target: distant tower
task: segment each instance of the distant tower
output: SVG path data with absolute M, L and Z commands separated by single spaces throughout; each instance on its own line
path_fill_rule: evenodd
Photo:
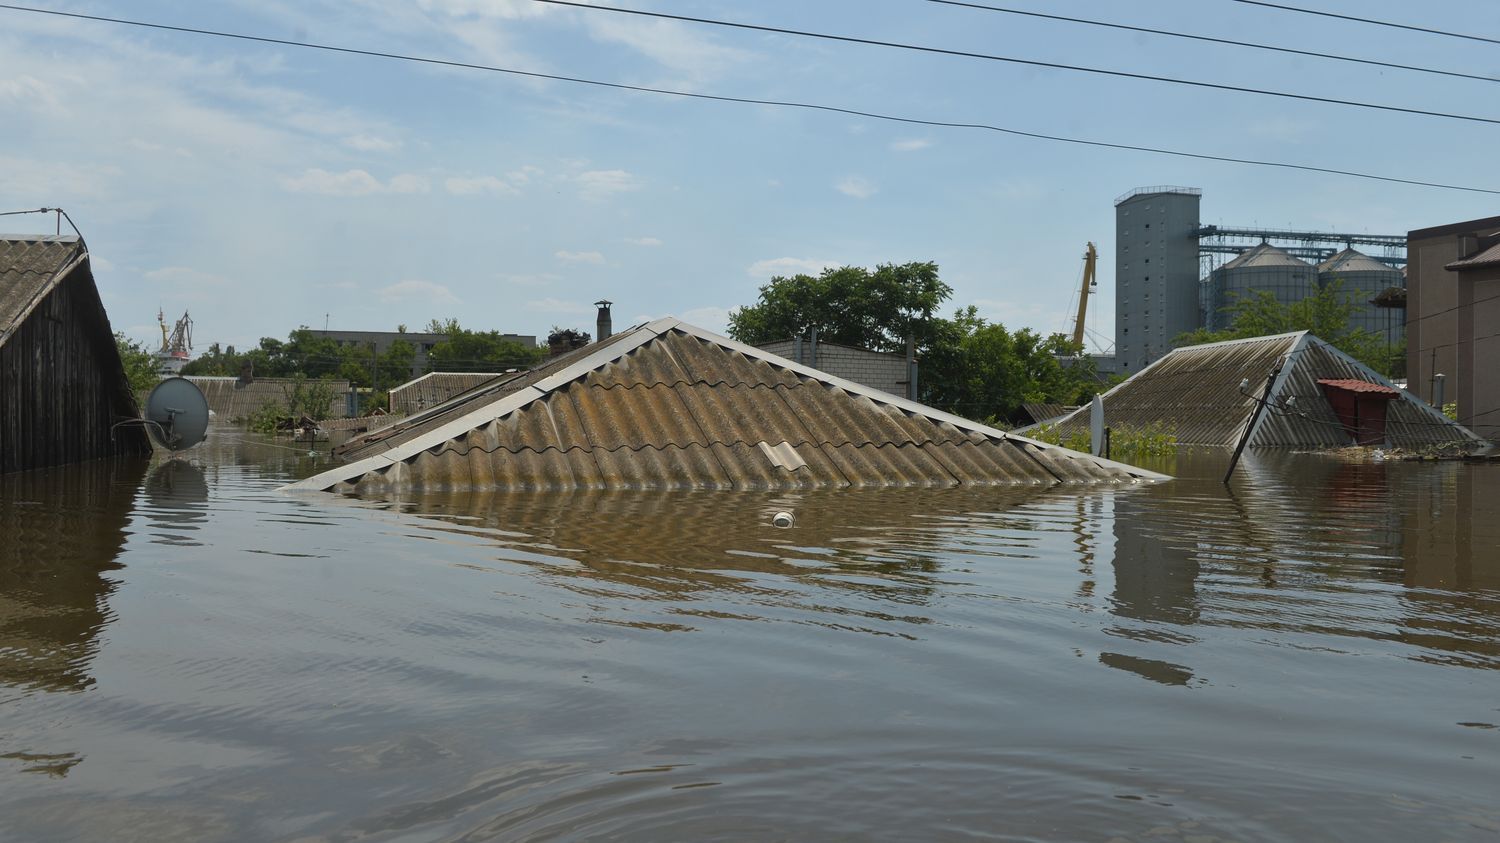
M 1121 374 L 1132 375 L 1169 351 L 1174 337 L 1199 327 L 1198 240 L 1194 232 L 1198 229 L 1201 189 L 1182 187 L 1153 187 L 1135 189 L 1116 200 L 1116 253 L 1115 264 L 1116 310 L 1115 352 Z

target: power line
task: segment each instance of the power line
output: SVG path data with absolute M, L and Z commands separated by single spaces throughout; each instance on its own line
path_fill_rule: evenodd
M 1234 0 L 1236 2 L 1294 12 L 1411 31 L 1495 44 L 1500 44 L 1500 40 L 1476 35 L 1446 31 L 1380 20 L 1297 7 L 1259 0 Z
M 1500 83 L 1500 78 L 1489 76 L 1340 55 L 1187 33 L 1010 8 L 960 0 L 925 0 L 931 3 L 1107 28 L 1204 42 L 1277 52 L 1287 54 L 1423 73 L 1495 83 Z
M 1234 85 L 1037 60 L 833 34 L 641 10 L 579 2 L 575 0 L 532 0 L 538 3 L 738 29 L 889 48 L 1045 68 L 1226 91 L 1440 118 L 1500 125 L 1500 119 L 1420 109 Z
M 699 100 L 818 111 L 911 125 L 986 131 L 1066 144 L 1149 153 L 1158 155 L 1341 176 L 1381 182 L 1500 196 L 1500 190 L 1395 177 L 1334 168 L 1193 152 L 1048 134 L 983 123 L 921 119 L 814 103 L 721 95 L 650 87 L 450 60 L 283 39 L 12 5 L 0 3 L 2 9 L 274 45 L 496 73 L 605 88 Z

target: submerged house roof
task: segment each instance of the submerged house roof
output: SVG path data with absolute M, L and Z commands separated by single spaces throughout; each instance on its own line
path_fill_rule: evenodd
M 392 427 L 351 442 L 342 455 L 355 461 L 286 487 L 293 489 L 351 491 L 475 489 L 634 489 L 928 486 L 1158 480 L 1162 475 L 1015 436 L 818 371 L 669 317 L 634 328 L 554 359 L 522 377 L 486 385 Z
M 1340 447 L 1352 440 L 1324 395 L 1319 381 L 1352 381 L 1364 384 L 1363 391 L 1397 390 L 1400 395 L 1389 403 L 1384 432 L 1392 445 L 1407 448 L 1440 443 L 1481 441 L 1474 434 L 1326 342 L 1305 331 L 1177 348 L 1102 396 L 1106 425 L 1113 428 L 1159 426 L 1174 434 L 1181 445 L 1235 446 L 1249 423 L 1269 376 L 1281 365 L 1268 398 L 1270 407 L 1261 414 L 1247 442 L 1252 446 L 1291 447 Z M 1084 407 L 1056 422 L 1063 435 L 1089 426 L 1089 407 Z
M 431 372 L 389 389 L 390 412 L 407 415 L 439 405 L 460 394 L 496 379 L 515 377 L 517 372 L 507 373 L 459 372 Z
M 58 465 L 124 454 L 149 454 L 150 443 L 139 425 L 116 426 L 122 420 L 139 418 L 139 411 L 91 271 L 88 247 L 79 236 L 0 235 L 0 473 Z

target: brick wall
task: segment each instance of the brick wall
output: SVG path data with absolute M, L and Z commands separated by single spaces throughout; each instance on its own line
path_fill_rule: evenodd
M 907 397 L 907 379 L 905 355 L 873 351 L 828 343 L 818 343 L 814 363 L 810 343 L 801 343 L 801 361 L 797 360 L 796 344 L 791 339 L 758 345 L 761 349 L 820 370 L 829 374 L 901 397 Z

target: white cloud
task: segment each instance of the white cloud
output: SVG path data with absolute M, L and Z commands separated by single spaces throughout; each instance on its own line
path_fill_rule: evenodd
M 729 311 L 725 308 L 714 306 L 706 306 L 687 310 L 681 314 L 680 318 L 687 322 L 722 334 L 728 326 Z
M 448 304 L 456 304 L 460 301 L 447 286 L 424 280 L 403 280 L 379 289 L 377 292 L 382 301 L 390 303 L 412 300 L 419 300 L 425 303 Z
M 527 165 L 506 174 L 506 178 L 513 184 L 524 184 L 528 182 L 533 178 L 544 175 L 544 171 L 540 168 L 530 165 Z
M 561 280 L 561 276 L 550 273 L 539 273 L 537 274 L 507 274 L 499 276 L 501 281 L 521 286 L 543 286 Z
M 985 299 L 977 299 L 972 302 L 985 318 L 1003 323 L 1010 327 L 1016 327 L 1056 322 L 1060 314 L 1050 311 L 1037 303 L 1021 304 L 1007 300 Z
M 445 180 L 444 185 L 449 193 L 459 195 L 492 194 L 497 195 L 519 195 L 520 191 L 511 184 L 495 176 L 464 177 L 466 178 L 453 177 Z
M 129 141 L 130 146 L 143 152 L 152 153 L 168 153 L 181 158 L 188 158 L 193 156 L 192 152 L 182 147 L 171 147 L 158 143 L 138 138 L 134 138 Z
M 145 272 L 143 277 L 150 282 L 181 287 L 226 286 L 231 282 L 223 276 L 182 266 L 169 266 Z
M 654 237 L 642 237 L 640 238 L 625 238 L 625 242 L 638 246 L 649 247 L 658 247 L 664 245 L 662 240 Z
M 600 201 L 620 193 L 638 190 L 642 185 L 637 177 L 623 169 L 586 171 L 572 178 L 580 185 L 580 194 L 585 200 Z
M 342 142 L 345 146 L 358 151 L 367 152 L 383 152 L 394 151 L 402 146 L 402 142 L 368 134 L 356 134 L 344 138 Z
M 105 198 L 110 195 L 108 188 L 123 174 L 119 168 L 112 166 L 78 165 L 13 157 L 0 154 L 0 197 L 5 197 L 6 211 L 21 207 L 53 207 L 59 198 Z
M 721 45 L 699 34 L 680 22 L 667 20 L 642 20 L 626 18 L 616 15 L 597 15 L 584 19 L 590 35 L 597 40 L 625 45 L 667 68 L 693 78 L 700 79 L 718 74 L 749 59 L 753 54 L 745 50 Z
M 363 169 L 353 169 L 338 173 L 313 168 L 296 177 L 285 177 L 281 179 L 282 188 L 290 192 L 320 195 L 352 197 L 386 193 L 407 194 L 428 192 L 431 186 L 425 177 L 412 174 L 399 174 L 384 183 Z
M 581 302 L 567 301 L 550 297 L 542 299 L 529 301 L 526 304 L 527 309 L 546 313 L 569 314 L 583 314 L 593 312 L 592 308 Z
M 24 107 L 29 107 L 48 112 L 58 112 L 62 110 L 56 88 L 33 76 L 26 74 L 22 74 L 14 78 L 0 79 L 0 102 L 8 102 Z
M 789 276 L 799 274 L 817 275 L 825 269 L 839 267 L 839 263 L 832 261 L 787 257 L 757 261 L 747 268 L 747 274 L 756 278 L 769 278 L 775 276 Z
M 870 181 L 860 176 L 848 176 L 834 186 L 840 193 L 861 200 L 869 198 L 877 192 L 877 187 Z
M 437 12 L 454 17 L 478 17 L 502 19 L 508 20 L 539 17 L 549 11 L 548 7 L 528 0 L 418 0 L 417 6 L 425 12 Z
M 601 265 L 605 262 L 605 257 L 599 251 L 583 251 L 577 252 L 564 250 L 560 250 L 553 253 L 557 259 L 566 263 L 583 263 Z
M 925 138 L 917 138 L 913 139 L 906 139 L 894 141 L 890 145 L 891 150 L 899 152 L 909 152 L 921 150 L 929 147 L 933 145 L 933 141 Z

